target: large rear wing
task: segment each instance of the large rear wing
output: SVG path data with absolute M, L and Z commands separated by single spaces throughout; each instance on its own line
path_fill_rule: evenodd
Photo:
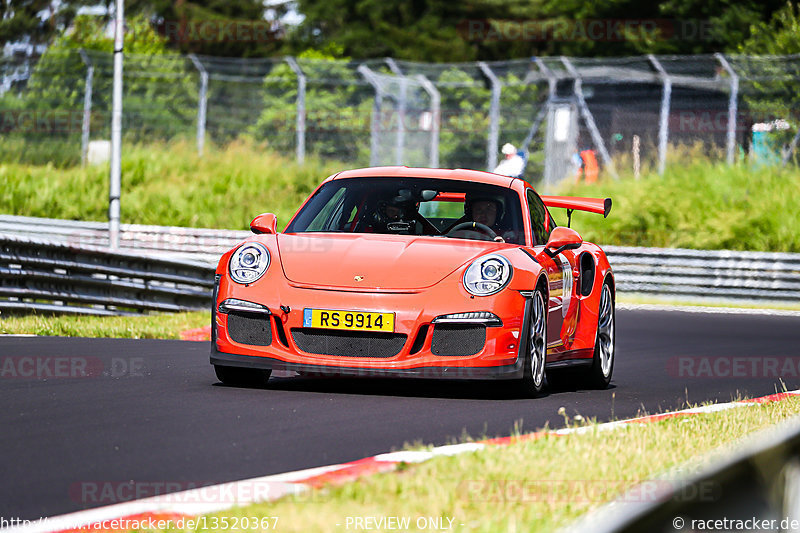
M 601 214 L 606 218 L 609 214 L 612 206 L 612 202 L 611 198 L 592 198 L 576 197 L 554 196 L 541 196 L 543 203 L 549 207 L 564 208 L 569 211 L 578 210 Z

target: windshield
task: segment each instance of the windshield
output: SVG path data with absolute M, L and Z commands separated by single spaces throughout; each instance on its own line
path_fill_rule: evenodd
M 422 235 L 525 244 L 519 196 L 513 191 L 504 187 L 464 181 L 420 178 L 379 178 L 350 178 L 326 182 L 305 205 L 286 229 L 286 233 L 321 232 L 371 233 L 402 235 Z

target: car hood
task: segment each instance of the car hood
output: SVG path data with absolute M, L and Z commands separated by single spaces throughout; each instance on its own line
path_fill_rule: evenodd
M 362 289 L 418 289 L 432 286 L 472 259 L 504 247 L 504 245 L 491 242 L 444 238 L 359 234 L 279 234 L 277 239 L 283 271 L 290 281 L 314 286 Z

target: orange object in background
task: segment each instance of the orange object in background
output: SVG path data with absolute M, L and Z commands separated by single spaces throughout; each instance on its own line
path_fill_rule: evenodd
M 580 152 L 580 155 L 583 162 L 583 167 L 586 183 L 596 183 L 599 175 L 599 167 L 594 150 L 588 149 Z

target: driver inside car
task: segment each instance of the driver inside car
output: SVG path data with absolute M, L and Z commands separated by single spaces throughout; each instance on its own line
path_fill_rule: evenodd
M 432 224 L 419 214 L 420 200 L 409 190 L 400 189 L 396 195 L 378 202 L 373 213 L 368 219 L 366 227 L 361 231 L 368 233 L 424 235 L 436 235 L 440 233 Z
M 503 214 L 503 205 L 501 201 L 492 197 L 486 197 L 473 195 L 468 193 L 465 199 L 464 209 L 465 215 L 461 220 L 469 222 L 470 221 L 483 225 L 491 229 L 497 235 L 492 239 L 498 242 L 506 242 L 502 235 L 503 231 L 499 226 L 499 222 L 502 218 Z

